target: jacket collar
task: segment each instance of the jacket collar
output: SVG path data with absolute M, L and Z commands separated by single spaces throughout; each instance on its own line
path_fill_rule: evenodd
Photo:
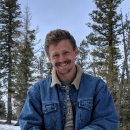
M 76 77 L 75 78 L 73 82 L 72 81 L 73 86 L 74 84 L 77 90 L 79 89 L 79 86 L 81 78 L 83 72 L 80 66 L 78 65 L 76 65 L 77 71 Z M 50 88 L 51 87 L 52 87 L 56 85 L 57 84 L 61 85 L 61 83 L 58 78 L 56 72 L 54 68 L 52 71 L 52 80 Z

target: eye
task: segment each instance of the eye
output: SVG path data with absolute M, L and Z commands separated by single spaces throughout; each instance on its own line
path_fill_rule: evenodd
M 54 58 L 59 56 L 57 55 L 59 54 L 57 54 L 53 55 Z
M 70 52 L 65 51 L 67 52 L 64 52 L 64 54 L 68 54 Z

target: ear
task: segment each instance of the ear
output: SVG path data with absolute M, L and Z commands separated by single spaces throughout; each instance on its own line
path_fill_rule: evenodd
M 78 47 L 76 47 L 75 50 L 75 56 L 77 56 L 79 52 L 78 49 Z
M 51 63 L 51 60 L 50 55 L 47 55 L 48 58 Z

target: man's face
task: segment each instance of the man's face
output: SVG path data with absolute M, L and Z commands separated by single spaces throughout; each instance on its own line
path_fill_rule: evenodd
M 72 46 L 69 41 L 70 40 L 62 40 L 56 45 L 50 45 L 49 49 L 49 53 L 48 57 L 53 66 L 56 71 L 57 71 L 58 75 L 61 75 L 70 74 L 68 73 L 74 71 L 75 61 L 75 57 L 77 56 L 78 52 L 77 46 L 74 51 L 72 47 Z

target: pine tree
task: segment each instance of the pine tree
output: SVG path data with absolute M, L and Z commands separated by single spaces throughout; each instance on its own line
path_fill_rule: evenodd
M 119 40 L 119 35 L 122 33 L 120 29 L 121 23 L 119 23 L 121 16 L 120 14 L 117 14 L 116 10 L 123 0 L 94 0 L 97 10 L 92 11 L 92 12 L 90 15 L 93 21 L 93 23 L 88 23 L 88 27 L 92 28 L 93 32 L 89 34 L 86 38 L 88 43 L 93 46 L 94 49 L 92 53 L 91 51 L 91 55 L 95 58 L 95 64 L 97 75 L 98 75 L 104 78 L 107 83 L 109 88 L 113 95 L 115 95 L 116 88 L 118 84 L 118 74 L 119 68 L 117 64 L 118 61 L 121 57 L 119 49 L 120 39 Z
M 0 66 L 2 77 L 2 86 L 6 87 L 7 89 L 8 101 L 7 108 L 7 123 L 10 124 L 11 124 L 12 114 L 12 93 L 14 92 L 13 87 L 13 78 L 15 73 L 14 69 L 16 64 L 16 60 L 18 43 L 18 38 L 20 34 L 19 30 L 21 25 L 20 16 L 21 12 L 20 10 L 20 6 L 17 2 L 17 0 L 0 0 L 0 59 L 1 63 Z
M 45 48 L 42 48 L 40 56 L 38 58 L 38 68 L 37 66 L 38 70 L 38 79 L 41 79 L 46 78 L 46 77 L 51 75 L 52 67 L 52 66 L 49 62 L 47 58 L 46 53 L 44 49 Z
M 129 65 L 130 51 L 129 46 L 130 48 L 130 20 L 128 18 L 128 14 L 126 14 L 126 18 L 124 23 L 123 20 L 123 15 L 121 11 L 122 17 L 121 21 L 122 25 L 122 31 L 123 41 L 122 39 L 123 45 L 123 49 L 122 51 L 124 52 L 123 57 L 122 70 L 120 86 L 121 86 L 119 91 L 120 91 L 119 99 L 119 103 L 118 110 L 119 116 L 121 120 L 121 123 L 122 125 L 123 123 L 127 130 L 130 126 L 128 125 L 130 122 L 130 86 L 129 88 L 130 84 L 130 69 Z M 120 124 L 120 128 L 122 129 L 122 127 Z
M 23 29 L 21 33 L 22 33 L 21 41 L 19 47 L 19 53 L 18 55 L 19 59 L 18 64 L 16 68 L 15 85 L 15 91 L 14 96 L 15 100 L 14 102 L 15 108 L 17 113 L 16 114 L 18 118 L 20 113 L 20 112 L 22 108 L 26 98 L 28 89 L 30 88 L 35 81 L 35 68 L 36 70 L 34 63 L 35 61 L 34 48 L 36 40 L 36 31 L 35 29 L 33 30 L 30 29 L 31 21 L 31 15 L 29 11 L 29 7 L 27 6 L 26 5 L 23 19 Z
M 79 51 L 79 53 L 76 59 L 77 64 L 82 68 L 84 72 L 88 73 L 92 73 L 90 74 L 94 73 L 91 71 L 94 69 L 91 70 L 92 67 L 90 67 L 91 65 L 91 60 L 89 52 L 91 51 L 89 51 L 90 49 L 86 41 L 84 40 L 83 40 L 80 45 L 78 49 Z
M 128 60 L 130 56 L 130 20 L 128 18 L 128 14 L 126 14 L 126 18 L 124 23 L 123 20 L 123 15 L 121 11 L 121 17 L 122 15 L 121 19 L 122 17 L 121 21 L 122 25 L 122 31 L 123 41 L 122 39 L 123 44 L 123 48 L 124 56 L 123 54 L 124 60 L 124 67 L 126 74 L 126 82 L 129 83 L 130 83 L 130 77 L 129 62 Z

